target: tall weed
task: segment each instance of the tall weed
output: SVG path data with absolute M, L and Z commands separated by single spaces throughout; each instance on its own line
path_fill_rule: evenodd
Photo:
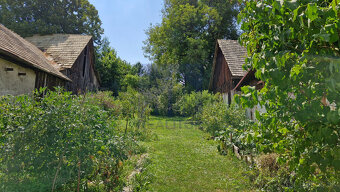
M 72 191 L 89 189 L 89 183 L 94 182 L 103 183 L 105 190 L 113 190 L 121 187 L 119 176 L 119 171 L 122 165 L 122 161 L 126 160 L 131 150 L 137 149 L 137 144 L 131 139 L 123 137 L 117 130 L 116 115 L 102 106 L 100 101 L 91 95 L 75 96 L 58 88 L 56 92 L 42 90 L 33 95 L 45 93 L 44 97 L 29 96 L 25 95 L 16 97 L 10 96 L 0 97 L 0 191 Z

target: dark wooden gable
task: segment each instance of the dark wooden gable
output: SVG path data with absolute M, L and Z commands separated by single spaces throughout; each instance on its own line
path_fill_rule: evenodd
M 241 79 L 244 76 L 245 72 L 242 67 L 245 61 L 246 49 L 239 44 L 236 40 L 217 40 L 214 58 L 211 78 L 210 83 L 209 90 L 215 93 L 219 92 L 231 95 L 230 94 L 235 87 Z
M 73 92 L 74 93 L 84 93 L 87 91 L 94 91 L 99 88 L 95 84 L 95 79 L 97 79 L 95 72 L 95 68 L 94 64 L 95 60 L 94 55 L 94 50 L 93 41 L 91 40 L 82 51 L 74 63 L 71 68 L 63 70 L 62 72 L 72 79 L 72 83 L 67 83 L 66 88 L 68 90 Z
M 217 52 L 215 58 L 215 68 L 213 71 L 210 90 L 214 92 L 215 93 L 219 92 L 222 93 L 228 93 L 232 88 L 233 87 L 232 82 L 232 75 L 227 63 L 220 48 L 218 46 L 217 48 Z

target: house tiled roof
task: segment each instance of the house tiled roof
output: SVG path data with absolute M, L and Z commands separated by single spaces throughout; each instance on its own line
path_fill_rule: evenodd
M 55 34 L 51 35 L 46 35 L 44 36 L 36 35 L 25 39 L 29 41 L 35 45 L 40 49 L 47 54 L 48 57 L 52 57 L 53 60 L 63 69 L 67 68 L 71 68 L 88 43 L 89 43 L 92 38 L 93 37 L 85 35 L 69 34 Z
M 245 62 L 246 54 L 247 56 L 247 51 L 245 47 L 241 46 L 237 40 L 218 40 L 218 45 L 222 52 L 228 64 L 230 70 L 233 76 L 237 76 L 242 77 L 246 74 L 247 71 L 243 70 L 242 66 Z
M 71 80 L 64 75 L 55 67 L 58 65 L 53 66 L 52 62 L 47 60 L 43 52 L 35 46 L 14 32 L 10 30 L 4 26 L 0 24 L 0 53 L 10 57 L 23 63 L 29 66 L 40 70 L 58 77 L 67 80 Z

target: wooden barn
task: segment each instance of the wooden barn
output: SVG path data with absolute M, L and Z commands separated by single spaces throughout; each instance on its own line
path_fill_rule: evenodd
M 7 95 L 15 95 L 28 94 L 32 93 L 34 89 L 38 89 L 41 87 L 45 87 L 52 88 L 58 86 L 63 86 L 71 80 L 56 69 L 57 64 L 52 61 L 50 61 L 45 57 L 44 53 L 32 44 L 4 26 L 0 24 L 0 96 Z
M 99 77 L 95 69 L 94 63 L 95 65 L 94 49 L 93 40 L 91 36 L 71 34 L 55 34 L 51 35 L 47 35 L 43 36 L 35 35 L 36 36 L 25 38 L 32 43 L 44 52 L 47 59 L 51 61 L 56 63 L 60 72 L 61 72 L 72 80 L 72 82 L 67 82 L 65 87 L 67 91 L 72 91 L 74 94 L 83 93 L 87 91 L 97 91 L 100 85 L 99 81 Z
M 246 49 L 239 44 L 237 40 L 217 40 L 215 49 L 215 53 L 213 63 L 212 73 L 210 81 L 209 90 L 215 93 L 219 92 L 222 93 L 225 99 L 230 105 L 233 95 L 236 93 L 233 91 L 236 86 L 244 76 L 247 72 L 242 67 L 245 62 L 245 60 L 247 53 Z

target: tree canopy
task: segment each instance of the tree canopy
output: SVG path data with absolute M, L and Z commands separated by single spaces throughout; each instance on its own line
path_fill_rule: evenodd
M 9 0 L 0 0 L 0 23 L 24 37 L 31 36 L 35 34 L 41 34 L 41 35 L 57 33 L 82 34 L 92 35 L 94 39 L 95 43 L 99 44 L 101 40 L 101 36 L 103 33 L 101 26 L 102 23 L 98 15 L 98 12 L 95 7 L 86 0 Z
M 101 45 L 97 51 L 96 62 L 96 68 L 100 76 L 101 82 L 101 86 L 103 89 L 113 91 L 115 95 L 118 95 L 118 93 L 121 89 L 122 86 L 124 82 L 124 77 L 131 72 L 131 65 L 117 56 L 117 52 L 111 47 L 109 42 L 107 38 L 104 38 Z
M 204 0 L 200 1 L 196 0 L 165 0 L 165 4 L 163 10 L 163 19 L 161 23 L 152 26 L 146 31 L 148 38 L 145 42 L 144 52 L 155 63 L 160 66 L 173 65 L 178 65 L 180 75 L 188 90 L 199 90 L 207 88 L 212 65 L 215 43 L 217 39 L 237 39 L 238 35 L 235 20 L 238 13 L 238 7 L 235 1 L 221 0 Z

